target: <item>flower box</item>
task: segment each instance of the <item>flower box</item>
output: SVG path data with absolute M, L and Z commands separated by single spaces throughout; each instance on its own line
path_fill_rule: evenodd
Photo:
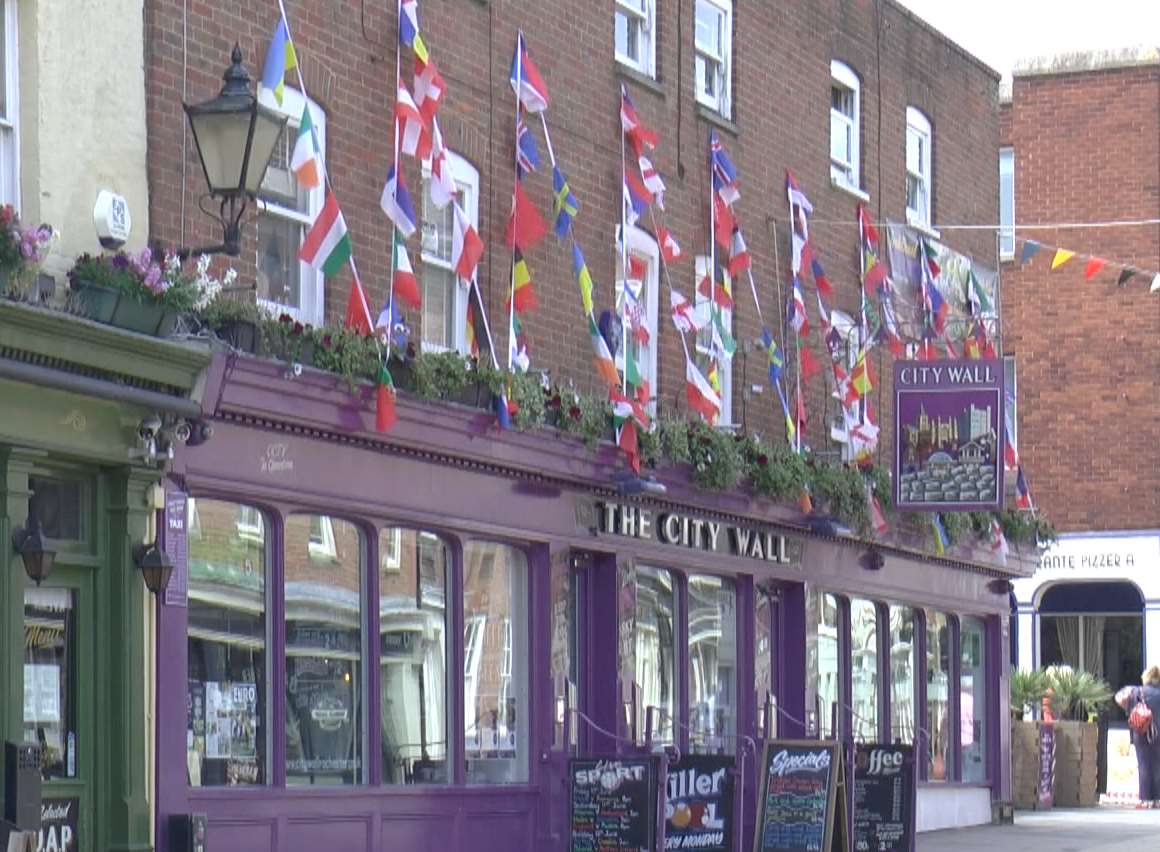
M 113 288 L 97 284 L 82 283 L 75 285 L 76 303 L 80 313 L 91 320 L 138 333 L 159 337 L 165 337 L 171 334 L 176 324 L 177 314 L 163 306 L 137 300 Z

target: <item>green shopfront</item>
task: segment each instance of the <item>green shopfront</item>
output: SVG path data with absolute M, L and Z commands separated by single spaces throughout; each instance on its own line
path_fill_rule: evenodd
M 0 561 L 0 738 L 40 746 L 42 788 L 40 848 L 76 852 L 152 849 L 152 766 L 155 603 L 137 565 L 142 547 L 152 541 L 169 444 L 182 438 L 187 424 L 196 424 L 210 357 L 205 348 L 131 334 L 59 313 L 0 301 Z M 18 552 L 12 540 L 37 527 L 43 539 L 33 550 L 55 551 L 52 570 L 38 586 L 27 573 L 26 554 Z

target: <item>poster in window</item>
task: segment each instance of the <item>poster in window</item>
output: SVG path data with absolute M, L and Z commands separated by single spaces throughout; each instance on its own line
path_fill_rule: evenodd
M 212 759 L 225 759 L 229 757 L 229 742 L 231 710 L 230 705 L 231 696 L 228 683 L 208 682 L 205 685 L 205 739 L 206 757 Z
M 41 822 L 37 840 L 37 852 L 78 852 L 78 814 L 80 803 L 79 797 L 59 798 L 46 798 L 41 801 Z

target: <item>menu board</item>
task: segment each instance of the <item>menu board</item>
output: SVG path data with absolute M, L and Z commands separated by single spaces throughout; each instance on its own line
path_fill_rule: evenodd
M 832 741 L 788 740 L 768 740 L 761 760 L 762 786 L 754 848 L 755 852 L 827 852 L 847 849 L 844 764 L 841 745 Z
M 727 756 L 685 755 L 677 763 L 669 766 L 666 773 L 665 826 L 665 850 L 697 849 L 712 852 L 730 852 L 733 848 L 733 776 L 735 759 Z
M 916 778 L 914 750 L 912 745 L 891 745 L 867 744 L 857 746 L 854 763 L 853 843 L 855 852 L 896 852 L 914 849 L 915 791 Z
M 1039 767 L 1037 788 L 1037 808 L 1049 809 L 1053 807 L 1054 797 L 1055 753 L 1055 736 L 1053 722 L 1041 722 L 1039 728 Z
M 658 784 L 658 759 L 650 757 L 617 759 L 574 759 L 570 761 L 570 852 L 653 852 L 656 844 Z

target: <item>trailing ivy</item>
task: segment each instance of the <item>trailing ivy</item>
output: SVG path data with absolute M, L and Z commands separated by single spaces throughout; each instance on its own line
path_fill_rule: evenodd
M 469 372 L 469 362 L 456 351 L 421 353 L 412 361 L 412 368 L 416 393 L 426 400 L 451 399 L 460 396 L 467 387 L 472 378 Z
M 612 436 L 612 422 L 611 407 L 608 401 L 579 394 L 572 389 L 564 389 L 556 392 L 552 399 L 559 399 L 558 427 L 564 432 L 581 438 L 589 450 L 593 449 L 603 440 L 610 440 Z
M 805 461 L 787 445 L 782 444 L 770 446 L 751 436 L 742 444 L 748 478 L 754 492 L 775 500 L 795 498 L 805 486 L 807 475 Z
M 739 443 L 731 433 L 714 428 L 699 420 L 688 423 L 688 447 L 693 481 L 698 487 L 719 491 L 731 490 L 739 483 L 744 468 Z
M 811 456 L 807 461 L 807 482 L 815 508 L 824 509 L 825 513 L 842 521 L 862 535 L 867 534 L 870 529 L 870 518 L 866 495 L 866 484 L 860 471 L 842 464 L 827 462 Z

